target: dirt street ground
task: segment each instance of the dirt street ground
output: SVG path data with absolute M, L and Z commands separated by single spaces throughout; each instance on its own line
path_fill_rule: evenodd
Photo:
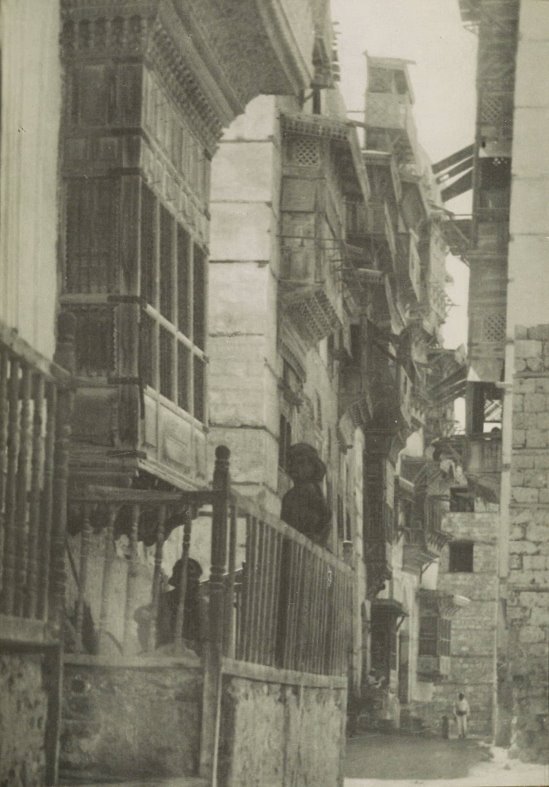
M 501 786 L 525 787 L 532 785 L 543 787 L 549 784 L 549 769 L 545 766 L 523 764 L 514 760 L 509 760 L 505 751 L 500 749 L 490 749 L 487 745 L 475 740 L 448 740 L 410 736 L 372 734 L 358 736 L 348 741 L 345 775 L 345 787 L 408 787 L 425 784 L 429 787 L 444 787 L 449 784 L 453 787 L 497 787 Z

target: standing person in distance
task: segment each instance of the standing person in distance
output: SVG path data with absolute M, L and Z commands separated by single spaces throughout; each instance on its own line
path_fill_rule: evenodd
M 459 738 L 464 739 L 467 737 L 468 718 L 470 713 L 470 708 L 467 700 L 463 692 L 459 692 L 458 697 L 454 704 L 454 715 L 456 719 Z

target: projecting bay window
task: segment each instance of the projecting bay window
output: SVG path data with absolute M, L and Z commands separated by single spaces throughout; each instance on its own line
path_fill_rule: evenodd
M 143 184 L 141 206 L 141 251 L 140 292 L 144 305 L 141 320 L 141 374 L 145 385 L 153 389 L 201 422 L 206 420 L 205 401 L 205 357 L 207 266 L 205 251 L 192 239 L 190 234 L 158 200 L 151 190 Z

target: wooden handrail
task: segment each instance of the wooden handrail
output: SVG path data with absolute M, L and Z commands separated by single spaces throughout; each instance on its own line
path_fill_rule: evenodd
M 16 329 L 8 327 L 0 321 L 0 349 L 4 349 L 8 350 L 9 354 L 16 357 L 24 364 L 28 365 L 33 371 L 42 375 L 48 381 L 55 382 L 58 386 L 65 387 L 70 387 L 74 385 L 72 375 L 66 370 L 53 361 L 49 360 L 20 337 Z

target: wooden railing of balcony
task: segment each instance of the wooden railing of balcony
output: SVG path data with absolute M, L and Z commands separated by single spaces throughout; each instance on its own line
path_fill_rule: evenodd
M 226 578 L 226 608 L 224 642 L 224 654 L 240 660 L 292 670 L 329 675 L 346 675 L 351 633 L 353 571 L 351 567 L 286 524 L 258 508 L 248 499 L 232 493 L 228 504 L 229 520 L 228 534 L 229 546 L 228 572 Z M 244 545 L 244 560 L 242 569 L 237 568 L 236 542 Z
M 68 443 L 72 394 L 71 378 L 68 373 L 43 357 L 19 337 L 16 332 L 0 324 L 0 614 L 3 618 L 2 638 L 38 642 L 55 637 L 59 627 L 64 591 L 64 549 Z
M 78 552 L 69 559 L 76 581 L 76 604 L 67 606 L 71 616 L 73 650 L 82 653 L 89 649 L 90 638 L 86 628 L 93 620 L 92 652 L 101 654 L 103 645 L 112 658 L 113 641 L 123 659 L 189 656 L 188 647 L 201 654 L 204 668 L 200 774 L 208 779 L 216 772 L 223 674 L 242 662 L 280 671 L 345 677 L 348 671 L 352 634 L 354 572 L 352 567 L 230 489 L 229 450 L 221 445 L 217 449 L 212 489 L 200 491 L 163 492 L 150 490 L 89 487 L 78 497 L 72 496 L 69 507 L 69 530 L 75 535 Z M 179 582 L 170 594 L 170 642 L 159 639 L 159 628 L 165 632 L 165 575 L 163 569 L 166 535 L 182 524 Z M 210 575 L 197 592 L 196 583 L 186 581 L 192 571 L 193 531 L 209 527 L 210 553 L 200 557 L 211 562 Z M 125 560 L 115 556 L 121 536 L 125 536 Z M 144 556 L 143 544 L 155 552 Z
M 193 524 L 199 510 L 211 505 L 211 575 L 202 585 L 203 616 L 193 624 L 200 650 L 206 643 L 215 644 L 221 657 L 289 670 L 327 675 L 346 675 L 351 632 L 353 568 L 231 489 L 224 477 L 224 447 L 219 448 L 213 489 L 196 492 L 165 492 L 107 487 L 89 487 L 81 496 L 71 498 L 69 509 L 71 531 L 80 534 L 78 554 L 69 556 L 76 582 L 76 601 L 72 613 L 73 650 L 78 653 L 86 651 L 86 623 L 93 619 L 95 652 L 100 654 L 104 644 L 111 648 L 114 640 L 122 655 L 148 655 L 159 648 L 157 633 L 161 599 L 165 537 L 176 527 L 182 524 L 181 577 L 173 620 L 173 648 L 166 652 L 174 656 L 187 639 L 189 606 L 187 581 Z M 123 595 L 113 595 L 115 538 L 127 537 L 126 570 Z M 154 563 L 148 567 L 139 556 L 139 541 L 154 546 Z M 117 628 L 120 638 L 112 635 L 113 605 L 119 608 Z M 148 574 L 150 605 L 144 605 L 143 575 Z M 139 633 L 138 606 L 147 613 Z M 208 527 L 204 520 L 194 527 Z M 142 576 L 140 588 L 137 582 L 138 573 Z

